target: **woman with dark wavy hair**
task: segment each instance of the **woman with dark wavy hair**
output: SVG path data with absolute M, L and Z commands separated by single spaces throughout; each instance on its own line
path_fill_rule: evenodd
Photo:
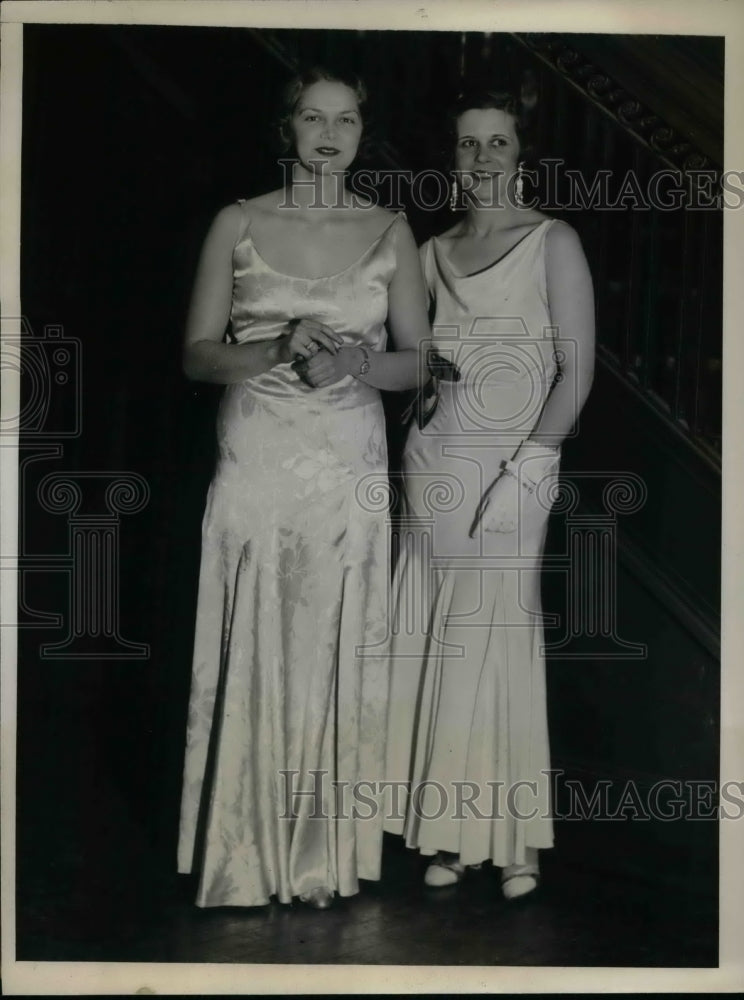
M 219 211 L 208 233 L 198 267 L 185 335 L 184 366 L 189 377 L 225 385 L 217 423 L 219 454 L 203 521 L 202 551 L 179 843 L 179 872 L 199 871 L 198 906 L 252 906 L 298 898 L 319 909 L 359 890 L 359 879 L 379 879 L 383 815 L 364 818 L 337 791 L 382 778 L 389 666 L 387 642 L 389 577 L 387 508 L 369 500 L 369 484 L 387 478 L 386 438 L 380 389 L 406 389 L 418 382 L 418 342 L 429 334 L 419 257 L 406 219 L 351 195 L 343 182 L 363 136 L 365 92 L 360 81 L 316 68 L 288 84 L 281 130 L 295 152 L 288 185 Z M 397 351 L 385 352 L 387 319 Z
M 387 775 L 406 790 L 398 815 L 387 820 L 386 829 L 405 836 L 407 845 L 432 858 L 424 879 L 435 888 L 460 882 L 467 868 L 489 861 L 502 869 L 503 894 L 510 900 L 535 890 L 539 879 L 538 850 L 553 845 L 549 793 L 549 757 L 540 597 L 540 565 L 562 442 L 575 423 L 593 382 L 594 320 L 592 283 L 579 239 L 572 228 L 525 204 L 523 159 L 529 148 L 526 116 L 518 98 L 504 91 L 461 96 L 453 113 L 454 176 L 451 207 L 462 215 L 450 229 L 420 248 L 433 319 L 433 346 L 460 380 L 443 381 L 417 408 L 418 419 L 409 430 L 403 458 L 406 509 L 394 593 L 396 603 Z

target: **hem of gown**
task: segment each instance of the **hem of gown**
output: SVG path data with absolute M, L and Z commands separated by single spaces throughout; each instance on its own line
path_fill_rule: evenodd
M 269 905 L 273 899 L 284 905 L 291 905 L 293 899 L 298 899 L 299 893 L 274 892 L 254 896 L 225 898 L 213 897 L 208 885 L 196 894 L 195 905 L 205 909 L 223 907 L 260 907 Z M 188 838 L 184 835 L 185 846 L 181 845 L 179 856 L 189 860 L 176 862 L 178 874 L 197 877 L 203 860 L 207 853 L 205 844 L 197 851 L 194 846 L 196 834 L 192 833 Z M 380 861 L 378 856 L 378 861 L 362 865 L 363 875 L 359 869 L 354 877 L 368 881 L 380 881 Z M 385 512 L 366 512 L 365 520 L 373 519 L 380 522 L 380 535 L 382 552 L 386 552 Z M 330 499 L 349 492 L 350 479 L 329 490 L 323 497 L 323 507 L 327 508 Z M 208 784 L 206 781 L 206 765 L 201 770 L 201 790 L 196 802 L 201 803 L 203 797 L 209 795 L 214 784 L 214 775 Z M 341 890 L 335 885 L 332 890 L 339 896 L 348 897 L 358 894 L 359 888 Z M 349 503 L 346 521 L 347 531 L 355 505 Z M 219 723 L 214 714 L 211 720 L 208 740 L 211 739 L 212 727 Z M 344 574 L 356 564 L 347 561 L 344 565 Z M 389 575 L 386 563 L 383 578 L 387 586 Z M 196 823 L 191 823 L 191 829 L 196 827 Z M 351 879 L 345 878 L 347 886 Z M 381 658 L 387 662 L 387 657 Z
M 269 897 L 261 901 L 255 902 L 223 901 L 218 902 L 202 900 L 197 896 L 194 904 L 201 909 L 209 909 L 222 907 L 243 908 L 252 908 L 270 905 L 274 901 L 284 905 L 292 905 L 295 900 L 299 900 L 299 893 L 288 896 L 278 893 L 272 893 Z M 342 891 L 338 888 L 334 889 L 334 894 L 342 898 L 350 898 L 357 895 L 362 891 L 358 886 L 354 891 Z M 362 881 L 379 881 L 379 877 L 362 879 Z
M 514 857 L 503 864 L 497 861 L 493 856 L 493 851 L 481 856 L 476 855 L 472 856 L 453 850 L 451 845 L 436 847 L 419 844 L 416 839 L 407 837 L 405 833 L 386 825 L 384 829 L 386 833 L 403 837 L 407 849 L 414 850 L 424 857 L 435 857 L 439 852 L 458 853 L 463 864 L 468 865 L 478 865 L 489 861 L 496 867 L 503 867 L 507 865 L 524 862 L 518 857 Z M 548 850 L 554 848 L 554 839 L 552 836 L 539 844 L 531 843 L 528 838 L 523 845 L 523 849 Z
M 494 859 L 490 853 L 484 856 L 477 855 L 471 856 L 459 854 L 459 858 L 462 864 L 466 866 L 479 865 L 489 862 L 495 867 L 502 868 L 515 864 L 521 864 L 525 863 L 524 858 L 515 857 L 503 863 Z M 434 857 L 442 851 L 447 849 L 435 849 L 424 847 L 418 847 L 415 845 L 405 843 L 408 848 L 415 850 L 423 857 Z M 531 849 L 537 851 L 549 850 L 553 848 L 553 844 L 538 847 L 530 844 L 525 844 L 525 849 Z

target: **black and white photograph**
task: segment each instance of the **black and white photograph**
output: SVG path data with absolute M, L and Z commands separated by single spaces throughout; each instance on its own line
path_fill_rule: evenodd
M 2 569 L 3 990 L 7 993 L 739 991 L 744 985 L 740 953 L 744 772 L 740 724 L 741 450 L 738 446 L 744 147 L 735 106 L 744 58 L 744 11 L 724 2 L 444 4 L 299 2 L 113 3 L 7 3 L 2 7 Z

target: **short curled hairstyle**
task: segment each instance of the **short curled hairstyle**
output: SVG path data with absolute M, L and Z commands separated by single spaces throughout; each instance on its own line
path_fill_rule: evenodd
M 515 132 L 520 146 L 520 158 L 528 159 L 535 156 L 536 150 L 532 111 L 534 107 L 533 101 L 529 105 L 511 90 L 495 90 L 479 88 L 464 91 L 460 93 L 450 107 L 447 118 L 448 128 L 447 138 L 449 145 L 447 156 L 450 161 L 453 156 L 452 152 L 457 136 L 457 122 L 461 115 L 470 110 L 486 110 L 491 109 L 503 111 L 514 119 Z
M 305 89 L 319 82 L 341 83 L 346 86 L 354 93 L 365 128 L 367 123 L 365 112 L 368 102 L 367 88 L 357 74 L 334 70 L 319 64 L 299 71 L 283 88 L 277 124 L 280 152 L 284 154 L 291 153 L 294 146 L 291 123 L 295 111 Z M 360 154 L 364 151 L 360 145 Z

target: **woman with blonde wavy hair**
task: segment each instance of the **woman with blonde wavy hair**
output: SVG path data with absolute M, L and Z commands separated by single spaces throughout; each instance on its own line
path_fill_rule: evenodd
M 389 577 L 387 512 L 364 502 L 364 483 L 387 476 L 386 436 L 380 390 L 412 388 L 418 379 L 418 344 L 429 332 L 419 258 L 406 219 L 349 193 L 345 178 L 363 136 L 366 94 L 360 80 L 317 68 L 294 79 L 286 89 L 282 125 L 295 153 L 288 185 L 220 210 L 208 232 L 198 266 L 185 336 L 184 367 L 189 377 L 226 385 L 216 425 L 219 455 L 203 519 L 202 552 L 179 842 L 179 872 L 199 871 L 198 906 L 253 906 L 298 898 L 319 910 L 359 891 L 359 879 L 379 879 L 383 817 L 357 817 L 336 799 L 335 788 L 382 778 L 389 667 L 387 640 Z M 387 320 L 397 351 L 385 352 Z

